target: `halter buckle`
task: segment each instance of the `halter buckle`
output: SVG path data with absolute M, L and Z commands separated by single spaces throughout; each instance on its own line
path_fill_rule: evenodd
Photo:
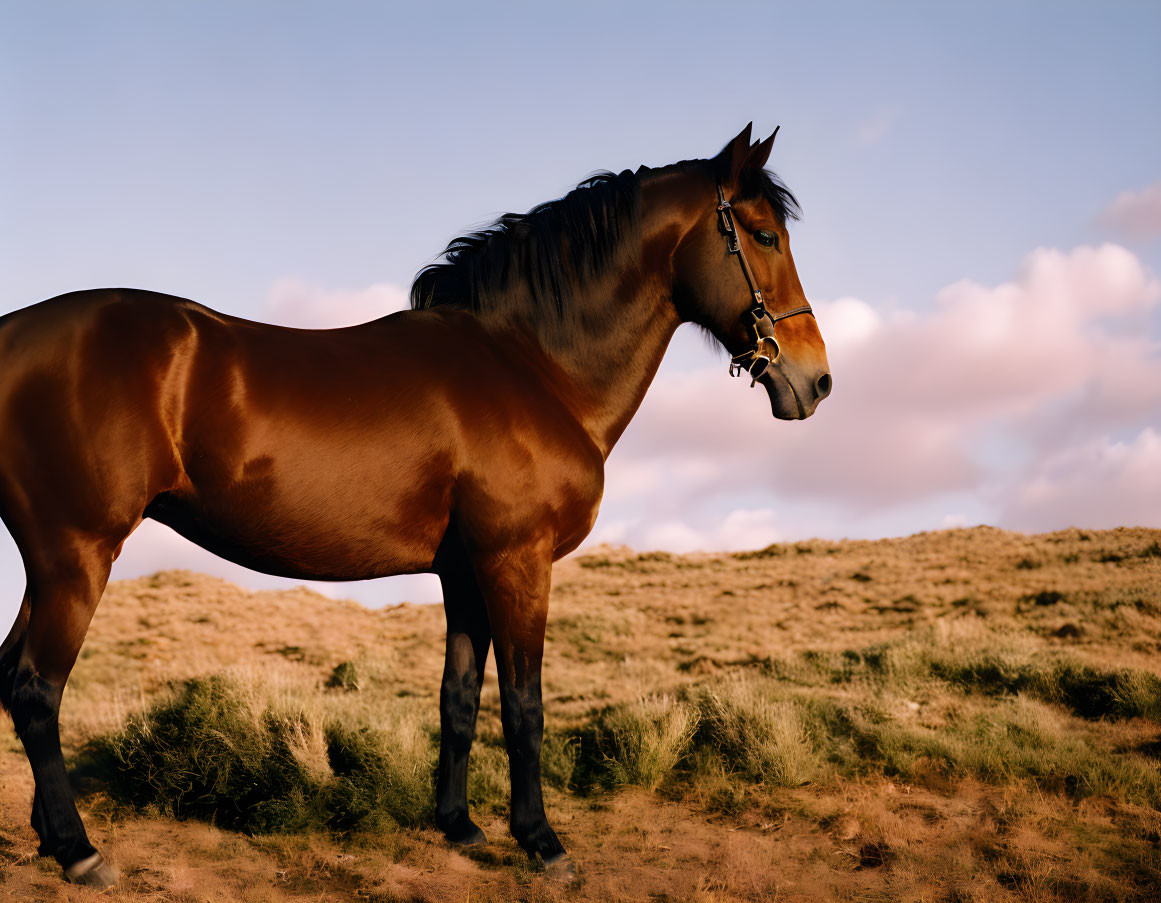
M 729 202 L 725 197 L 722 188 L 718 184 L 718 192 L 719 202 L 716 209 L 719 217 L 719 228 L 726 237 L 728 253 L 741 255 L 740 243 L 732 215 L 732 208 Z

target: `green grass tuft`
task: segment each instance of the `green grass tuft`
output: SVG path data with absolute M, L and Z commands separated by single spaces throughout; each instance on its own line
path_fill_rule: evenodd
M 1128 669 L 1101 669 L 1067 660 L 1045 661 L 1022 661 L 989 651 L 974 653 L 951 653 L 933 658 L 930 668 L 935 676 L 964 688 L 997 695 L 1029 694 L 1044 701 L 1061 705 L 1087 719 L 1142 717 L 1161 722 L 1161 679 L 1146 672 Z
M 752 780 L 774 786 L 791 787 L 806 783 L 816 774 L 819 764 L 795 705 L 790 701 L 771 698 L 769 681 L 739 678 L 719 682 L 699 688 L 692 693 L 699 717 L 698 744 L 713 748 L 732 769 Z
M 363 726 L 353 727 L 331 723 L 327 730 L 327 755 L 336 779 L 324 788 L 327 805 L 327 823 L 338 830 L 383 829 L 394 824 L 408 826 L 418 824 L 429 817 L 433 807 L 432 771 L 435 763 L 435 749 L 428 735 L 416 723 L 396 725 L 390 736 Z
M 359 691 L 360 687 L 359 676 L 355 664 L 349 661 L 344 661 L 337 665 L 326 682 L 325 687 L 332 689 L 339 689 L 349 692 Z
M 881 772 L 921 784 L 934 773 L 957 777 L 970 775 L 997 784 L 1015 784 L 1028 780 L 1044 791 L 1059 792 L 1076 799 L 1100 795 L 1155 807 L 1161 802 L 1161 774 L 1145 757 L 1134 754 L 1110 755 L 1074 729 L 1067 714 L 1024 694 L 980 709 L 954 713 L 937 728 L 893 714 L 889 706 L 818 699 L 810 704 L 813 733 L 826 748 L 828 757 L 841 771 L 854 775 Z
M 401 709 L 389 737 L 364 727 L 351 728 L 324 720 L 303 707 L 280 705 L 260 688 L 244 687 L 224 675 L 185 681 L 143 715 L 132 716 L 120 731 L 95 739 L 86 749 L 82 771 L 104 779 L 115 796 L 142 807 L 151 807 L 179 818 L 199 818 L 250 833 L 275 833 L 327 827 L 341 830 L 378 829 L 391 824 L 415 824 L 430 812 L 434 743 L 415 719 Z
M 603 740 L 608 769 L 614 784 L 637 784 L 650 791 L 656 790 L 671 774 L 687 753 L 697 727 L 697 712 L 683 702 L 668 695 L 656 695 L 607 710 L 600 718 L 598 733 Z

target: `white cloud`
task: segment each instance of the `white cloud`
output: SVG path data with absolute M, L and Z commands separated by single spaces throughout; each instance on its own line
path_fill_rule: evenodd
M 851 349 L 867 344 L 883 325 L 884 317 L 866 302 L 854 297 L 845 297 L 830 301 L 813 301 L 814 312 L 824 336 L 829 357 L 841 356 Z
M 1150 238 L 1161 235 L 1161 180 L 1138 191 L 1124 191 L 1118 194 L 1101 215 L 1100 220 L 1103 225 L 1117 230 L 1128 236 L 1139 238 Z
M 630 536 L 635 547 L 645 550 L 660 549 L 681 553 L 696 551 L 715 551 L 760 548 L 782 539 L 784 534 L 777 524 L 774 512 L 767 508 L 757 509 L 738 509 L 708 523 L 696 523 L 689 520 L 675 519 L 653 522 L 642 520 L 617 524 L 615 530 L 607 530 L 593 536 L 586 546 L 599 542 L 617 543 Z
M 350 290 L 328 289 L 294 277 L 284 277 L 275 281 L 268 294 L 264 309 L 264 318 L 281 325 L 310 329 L 336 328 L 358 324 L 409 308 L 409 304 L 406 290 L 388 283 L 379 283 L 362 289 Z

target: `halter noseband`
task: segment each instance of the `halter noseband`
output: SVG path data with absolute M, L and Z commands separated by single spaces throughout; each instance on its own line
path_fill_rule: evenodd
M 719 226 L 726 238 L 728 252 L 737 256 L 752 297 L 752 302 L 741 318 L 750 320 L 749 326 L 754 330 L 754 344 L 752 348 L 732 357 L 729 370 L 731 376 L 740 376 L 744 370 L 752 377 L 751 387 L 773 365 L 779 363 L 781 352 L 777 340 L 772 336 L 763 336 L 758 327 L 763 319 L 769 319 L 772 326 L 779 321 L 801 314 L 814 313 L 809 305 L 776 314 L 770 312 L 765 305 L 763 295 L 745 256 L 733 218 L 731 205 L 726 198 L 722 186 L 719 182 L 717 186 Z M 764 343 L 770 343 L 774 346 L 773 355 L 764 351 Z

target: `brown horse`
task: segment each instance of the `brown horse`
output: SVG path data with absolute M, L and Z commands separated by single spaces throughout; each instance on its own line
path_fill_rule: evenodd
M 225 316 L 190 301 L 135 289 L 92 290 L 61 296 L 0 318 L 0 513 L 22 553 L 28 585 L 16 622 L 0 650 L 0 701 L 10 712 L 36 778 L 32 818 L 42 854 L 54 856 L 72 881 L 106 887 L 117 875 L 89 843 L 70 790 L 57 729 L 60 698 L 117 554 L 142 518 L 151 517 L 221 557 L 267 573 L 303 579 L 354 580 L 431 571 L 442 579 L 447 626 L 435 821 L 452 843 L 484 840 L 468 813 L 466 779 L 486 655 L 494 645 L 511 779 L 511 832 L 531 857 L 551 864 L 565 852 L 544 814 L 539 773 L 543 719 L 540 675 L 552 562 L 577 547 L 593 525 L 601 498 L 605 458 L 639 406 L 678 324 L 690 321 L 711 332 L 766 391 L 776 418 L 805 419 L 831 390 L 824 347 L 795 270 L 785 230 L 797 207 L 788 190 L 764 169 L 775 136 L 751 146 L 749 125 L 716 158 L 593 178 L 564 197 L 452 242 L 441 261 L 420 273 L 412 289 L 412 309 L 352 328 L 318 331 L 283 328 Z

